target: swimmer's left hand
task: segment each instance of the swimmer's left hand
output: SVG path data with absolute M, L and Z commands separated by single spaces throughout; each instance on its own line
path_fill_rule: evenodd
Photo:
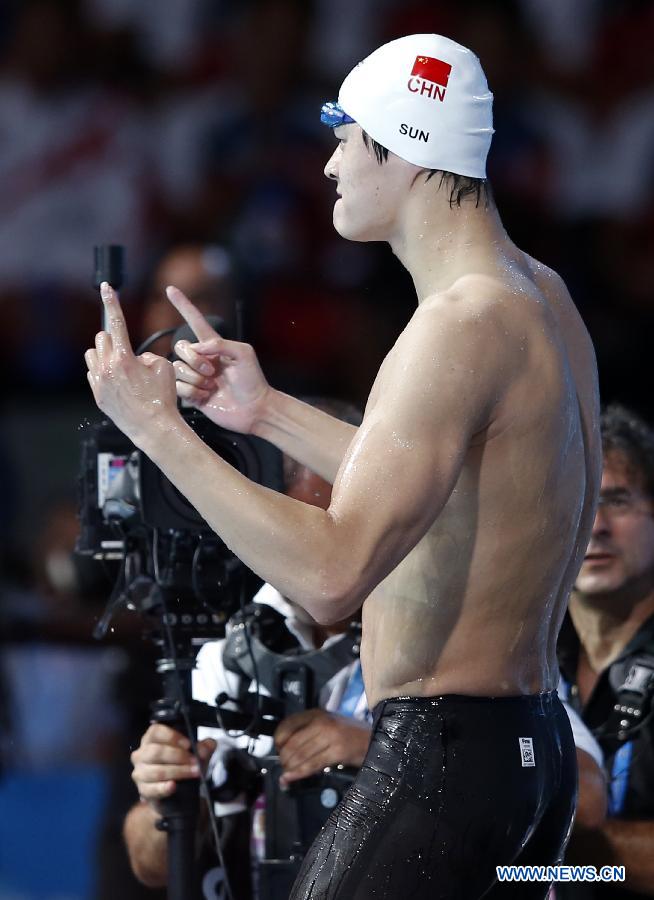
M 284 771 L 279 783 L 284 787 L 292 782 L 320 772 L 326 767 L 339 764 L 358 767 L 362 765 L 370 740 L 370 727 L 365 723 L 320 709 L 312 709 L 289 716 L 282 721 L 275 732 L 274 739 Z
M 179 419 L 176 398 L 175 375 L 172 363 L 151 353 L 135 356 L 132 349 L 122 309 L 114 290 L 105 281 L 101 287 L 101 295 L 105 308 L 109 331 L 101 331 L 96 335 L 94 348 L 86 350 L 87 377 L 98 407 L 138 446 L 156 429 L 166 428 Z

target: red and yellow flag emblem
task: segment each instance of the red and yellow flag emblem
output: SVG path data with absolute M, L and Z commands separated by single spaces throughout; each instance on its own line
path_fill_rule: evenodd
M 413 76 L 417 76 L 436 83 L 447 88 L 450 73 L 452 68 L 450 64 L 440 60 L 426 56 L 417 56 L 411 74 Z

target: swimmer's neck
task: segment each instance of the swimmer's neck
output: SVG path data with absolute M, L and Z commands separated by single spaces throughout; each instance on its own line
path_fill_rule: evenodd
M 496 274 L 518 251 L 507 235 L 496 208 L 492 202 L 485 206 L 482 199 L 478 207 L 472 198 L 463 199 L 460 206 L 449 206 L 449 192 L 445 185 L 439 188 L 430 182 L 419 191 L 412 191 L 399 217 L 398 227 L 389 242 L 394 253 L 412 276 L 419 303 L 429 297 L 448 289 L 462 276 L 470 274 Z

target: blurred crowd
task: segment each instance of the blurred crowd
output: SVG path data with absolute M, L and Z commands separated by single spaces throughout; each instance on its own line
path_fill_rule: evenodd
M 646 387 L 654 302 L 654 7 L 652 0 L 357 0 L 4 0 L 0 9 L 0 305 L 2 336 L 3 415 L 0 424 L 0 535 L 3 565 L 0 623 L 12 633 L 0 671 L 2 762 L 6 772 L 42 778 L 66 768 L 81 778 L 91 765 L 95 779 L 72 790 L 94 798 L 96 818 L 84 826 L 91 835 L 113 834 L 106 799 L 147 714 L 148 678 L 137 624 L 127 618 L 104 646 L 91 643 L 91 628 L 106 598 L 107 584 L 72 560 L 79 430 L 93 415 L 82 356 L 100 322 L 99 302 L 91 285 L 93 244 L 118 243 L 126 247 L 128 280 L 122 295 L 135 343 L 177 322 L 162 293 L 173 282 L 256 347 L 270 383 L 292 393 L 332 395 L 361 405 L 380 361 L 415 307 L 414 286 L 386 246 L 343 242 L 331 227 L 334 187 L 321 174 L 334 140 L 319 119 L 320 104 L 336 97 L 343 74 L 381 42 L 412 32 L 439 31 L 472 48 L 480 57 L 495 97 L 495 134 L 488 174 L 507 230 L 518 246 L 562 274 L 590 330 L 598 356 L 603 400 L 620 400 L 654 420 L 654 404 Z M 62 883 L 58 896 L 91 897 L 97 868 L 79 874 L 75 889 Z M 115 823 L 133 799 L 115 800 Z M 0 898 L 7 868 L 0 850 Z M 48 790 L 46 778 L 34 798 L 40 803 Z M 10 816 L 0 827 L 17 829 Z

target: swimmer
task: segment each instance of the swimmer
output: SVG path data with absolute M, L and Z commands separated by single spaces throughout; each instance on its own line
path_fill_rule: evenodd
M 266 383 L 252 347 L 220 338 L 181 292 L 169 287 L 168 298 L 193 328 L 200 341 L 178 345 L 175 365 L 150 354 L 134 357 L 117 297 L 107 284 L 101 288 L 109 325 L 86 354 L 90 385 L 100 408 L 155 462 L 241 560 L 324 625 L 344 619 L 363 606 L 362 664 L 369 704 L 376 712 L 369 753 L 354 785 L 309 852 L 291 896 L 295 900 L 362 900 L 372 898 L 545 897 L 548 884 L 497 884 L 496 865 L 512 863 L 554 864 L 562 854 L 574 810 L 576 783 L 574 744 L 557 695 L 556 637 L 591 531 L 600 476 L 597 370 L 591 341 L 560 276 L 518 249 L 505 232 L 486 179 L 486 158 L 492 135 L 492 97 L 477 56 L 446 37 L 410 35 L 382 46 L 354 68 L 322 115 L 338 142 L 324 172 L 335 183 L 334 227 L 347 240 L 387 242 L 414 279 L 418 307 L 378 371 L 360 428 L 351 427 L 274 390 Z M 222 426 L 263 437 L 334 484 L 328 510 L 303 504 L 248 481 L 219 457 L 184 423 L 176 407 L 176 392 Z

